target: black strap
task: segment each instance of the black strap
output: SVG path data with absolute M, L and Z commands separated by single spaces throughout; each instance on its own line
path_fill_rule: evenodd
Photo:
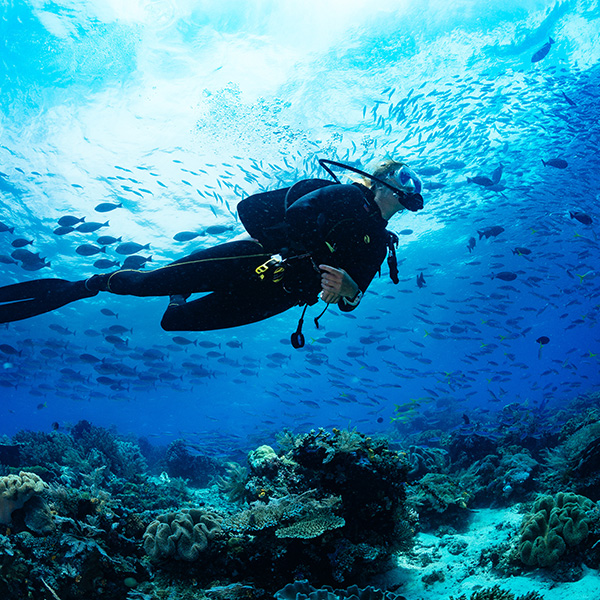
M 399 240 L 398 236 L 394 233 L 388 232 L 389 235 L 387 243 L 388 251 L 387 263 L 388 263 L 390 278 L 394 284 L 398 284 L 399 280 L 398 273 L 399 275 L 396 252 L 396 247 L 398 246 Z

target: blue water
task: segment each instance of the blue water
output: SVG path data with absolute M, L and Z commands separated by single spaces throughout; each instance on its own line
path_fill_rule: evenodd
M 0 221 L 15 231 L 0 233 L 0 255 L 10 256 L 14 239 L 25 238 L 51 265 L 32 273 L 15 264 L 1 264 L 1 286 L 40 277 L 82 278 L 99 271 L 74 249 L 105 234 L 150 246 L 151 268 L 242 233 L 235 204 L 253 191 L 279 188 L 304 177 L 323 176 L 317 158 L 342 160 L 365 167 L 387 155 L 409 162 L 426 181 L 425 210 L 394 217 L 389 227 L 400 234 L 400 284 L 392 285 L 385 265 L 357 310 L 348 316 L 331 307 L 316 330 L 311 322 L 322 306 L 312 307 L 306 321 L 307 346 L 298 352 L 288 344 L 301 310 L 242 328 L 204 334 L 180 334 L 192 343 L 179 345 L 158 324 L 168 301 L 102 295 L 2 329 L 0 342 L 17 350 L 2 352 L 0 433 L 11 435 L 22 428 L 49 431 L 55 422 L 64 427 L 83 419 L 166 442 L 182 436 L 216 453 L 270 439 L 281 428 L 356 427 L 362 432 L 401 435 L 403 431 L 452 428 L 469 418 L 492 422 L 495 414 L 514 402 L 538 415 L 597 389 L 599 381 L 598 260 L 600 24 L 598 1 L 418 2 L 287 2 L 101 1 L 41 3 L 24 1 L 3 3 L 1 21 Z M 109 224 L 95 233 L 53 234 L 64 214 Z M 103 375 L 80 355 L 90 354 L 115 367 L 113 388 L 97 381 Z M 172 239 L 180 231 L 202 231 L 219 224 L 225 232 L 182 243 Z M 125 325 L 126 347 L 107 343 L 108 326 Z M 503 173 L 497 186 L 480 186 L 466 178 L 489 176 L 501 164 Z M 505 229 L 499 236 L 480 239 L 477 231 L 495 225 Z M 538 63 L 530 59 L 551 37 L 556 42 Z M 194 377 L 183 363 L 201 364 L 210 376 Z M 93 210 L 101 202 L 123 203 L 107 214 Z M 165 353 L 162 360 L 148 361 L 142 354 L 151 348 Z M 569 164 L 563 169 L 541 163 L 558 157 Z M 570 212 L 589 215 L 590 226 L 570 217 Z M 110 245 L 101 258 L 121 259 Z M 514 271 L 514 282 L 491 276 Z M 421 272 L 427 286 L 416 287 Z

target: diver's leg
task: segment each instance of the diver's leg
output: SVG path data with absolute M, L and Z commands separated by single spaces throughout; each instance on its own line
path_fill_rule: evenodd
M 76 300 L 95 296 L 98 292 L 89 290 L 85 285 L 85 281 L 72 282 L 60 279 L 40 279 L 11 285 L 0 288 L 0 323 L 6 323 L 21 320 L 52 311 Z
M 188 303 L 171 303 L 168 307 L 161 322 L 162 328 L 167 331 L 207 331 L 235 327 L 263 320 L 270 317 L 283 312 L 298 304 L 297 299 L 283 290 L 282 285 L 269 283 L 262 285 L 253 286 L 249 289 L 242 289 L 231 292 L 215 292 Z
M 162 296 L 228 289 L 232 289 L 256 278 L 255 269 L 269 259 L 271 255 L 265 252 L 260 243 L 248 241 L 226 243 L 200 251 L 152 271 L 120 270 L 108 276 L 105 289 L 109 292 L 122 295 L 144 296 Z

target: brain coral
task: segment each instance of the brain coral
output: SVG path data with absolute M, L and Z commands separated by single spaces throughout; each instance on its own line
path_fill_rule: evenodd
M 519 551 L 522 562 L 530 566 L 546 567 L 556 564 L 561 556 L 566 552 L 567 546 L 576 546 L 585 540 L 588 534 L 588 528 L 589 518 L 586 511 L 593 509 L 594 503 L 586 497 L 571 493 L 559 493 L 554 496 L 542 496 L 535 502 L 532 513 L 526 516 L 521 527 L 521 538 L 519 546 Z
M 0 523 L 7 525 L 11 523 L 11 516 L 14 511 L 23 507 L 26 502 L 35 495 L 43 492 L 47 486 L 39 476 L 33 473 L 20 471 L 19 475 L 7 475 L 0 478 Z
M 148 526 L 143 537 L 144 551 L 154 560 L 173 558 L 188 561 L 195 561 L 208 548 L 209 542 L 221 533 L 221 517 L 217 514 L 208 510 L 194 509 L 188 509 L 177 512 L 165 514 L 160 516 Z

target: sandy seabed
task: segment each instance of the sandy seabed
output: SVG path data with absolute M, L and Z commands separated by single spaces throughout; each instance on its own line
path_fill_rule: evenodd
M 541 568 L 522 576 L 503 576 L 492 571 L 488 565 L 480 565 L 481 552 L 493 546 L 508 541 L 519 527 L 523 517 L 516 507 L 499 509 L 483 509 L 473 511 L 471 522 L 466 532 L 439 537 L 429 533 L 417 533 L 413 551 L 398 556 L 396 568 L 377 578 L 373 585 L 385 589 L 393 589 L 410 600 L 444 600 L 464 594 L 468 599 L 474 591 L 498 585 L 518 596 L 533 591 L 539 592 L 545 600 L 600 600 L 600 572 L 583 566 L 583 577 L 575 582 L 553 582 Z M 444 580 L 426 584 L 422 579 L 437 571 L 443 573 Z

